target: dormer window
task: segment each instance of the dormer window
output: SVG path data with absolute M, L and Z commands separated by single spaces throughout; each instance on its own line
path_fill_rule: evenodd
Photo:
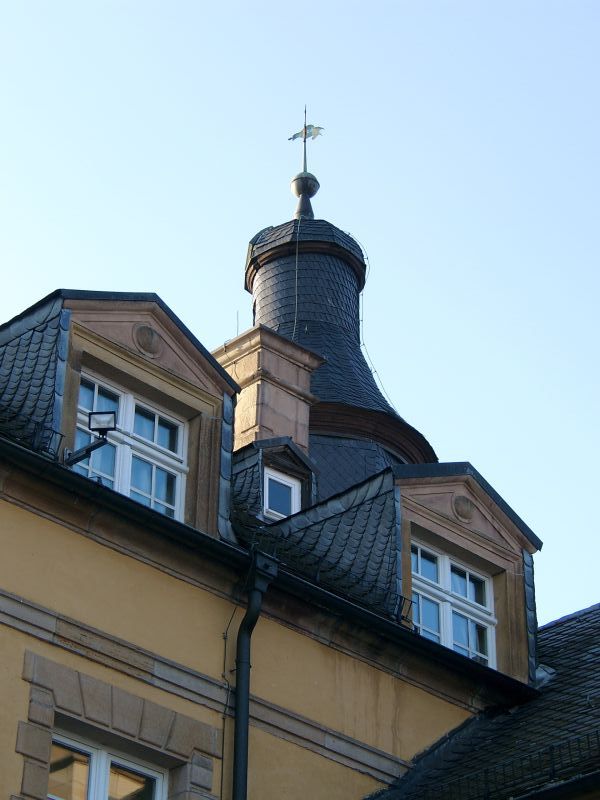
M 265 516 L 275 519 L 280 519 L 300 511 L 301 485 L 300 480 L 265 466 L 264 473 L 264 510 Z
M 74 466 L 74 470 L 88 477 L 97 479 L 104 484 L 169 517 L 182 518 L 183 484 L 186 471 L 184 456 L 184 424 L 124 390 L 101 383 L 94 378 L 81 377 L 75 447 L 80 448 L 91 442 L 92 436 L 88 428 L 88 415 L 90 411 L 115 411 L 117 416 L 117 430 L 109 434 L 109 443 L 92 453 L 90 457 Z
M 478 662 L 491 666 L 495 665 L 493 600 L 491 579 L 474 571 L 445 554 L 413 542 L 411 549 L 413 599 L 413 624 L 420 635 L 443 644 Z

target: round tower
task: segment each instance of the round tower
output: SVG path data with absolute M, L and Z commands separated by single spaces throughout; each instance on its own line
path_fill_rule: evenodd
M 365 283 L 366 266 L 361 248 L 353 238 L 326 221 L 314 219 L 310 199 L 320 188 L 317 179 L 305 171 L 293 178 L 292 189 L 299 198 L 295 219 L 277 226 L 263 229 L 250 241 L 245 272 L 245 287 L 253 296 L 254 325 L 264 325 L 325 359 L 325 363 L 312 374 L 311 390 L 319 401 L 310 410 L 310 454 L 320 470 L 319 495 L 323 497 L 344 489 L 395 463 L 423 463 L 437 461 L 435 453 L 423 435 L 401 418 L 384 398 L 367 364 L 360 346 L 359 297 Z

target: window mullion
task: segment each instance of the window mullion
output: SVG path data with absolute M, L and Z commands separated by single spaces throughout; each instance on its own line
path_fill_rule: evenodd
M 135 402 L 133 395 L 129 394 L 122 395 L 123 405 L 123 416 L 122 429 L 128 436 L 133 433 Z
M 117 491 L 129 496 L 130 488 L 131 464 L 132 455 L 131 448 L 128 444 L 123 443 L 118 446 L 117 451 L 117 460 L 118 466 L 117 471 Z
M 106 753 L 96 750 L 92 752 L 91 759 L 89 782 L 89 793 L 88 800 L 105 800 L 108 796 L 108 769 Z

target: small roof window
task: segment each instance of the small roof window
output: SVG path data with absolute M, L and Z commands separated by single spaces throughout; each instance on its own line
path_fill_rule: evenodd
M 265 516 L 275 519 L 280 519 L 291 515 L 300 510 L 301 485 L 300 480 L 265 466 L 264 473 L 264 510 Z

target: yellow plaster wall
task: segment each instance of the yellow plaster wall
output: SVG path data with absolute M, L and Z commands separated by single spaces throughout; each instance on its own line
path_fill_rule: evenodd
M 14 505 L 0 501 L 0 553 L 0 586 L 39 604 L 215 677 L 220 678 L 222 670 L 223 633 L 231 612 L 231 605 L 222 598 L 171 576 L 144 563 L 113 550 L 55 523 L 33 515 Z
M 408 759 L 471 716 L 468 711 L 371 665 L 261 616 L 254 633 L 252 643 L 252 692 L 302 715 L 403 759 Z
M 249 776 L 248 797 L 263 800 L 304 800 L 308 797 L 312 800 L 360 800 L 383 785 L 371 777 L 360 773 L 284 740 L 271 736 L 257 728 L 251 728 L 249 740 L 249 751 L 251 763 L 266 764 L 264 769 L 252 770 Z
M 0 553 L 0 585 L 6 590 L 220 680 L 223 667 L 223 634 L 234 606 L 229 601 L 12 504 L 0 500 Z M 407 759 L 468 718 L 468 711 L 372 665 L 262 615 L 253 636 L 251 692 L 258 697 L 385 752 Z M 30 649 L 145 697 L 157 690 L 53 646 L 34 640 Z M 210 724 L 222 727 L 215 715 L 163 692 L 156 701 L 194 717 L 201 713 Z M 228 668 L 233 667 L 236 631 L 244 610 L 238 609 L 230 630 Z M 259 763 L 270 765 L 268 750 L 275 742 L 263 744 Z M 22 652 L 8 668 L 16 675 L 21 675 Z M 357 779 L 357 771 L 336 765 L 334 771 L 348 772 L 350 781 Z M 319 755 L 317 772 L 333 762 Z M 307 751 L 294 745 L 300 762 L 309 757 Z M 282 760 L 280 769 L 296 770 L 292 760 L 285 768 Z

